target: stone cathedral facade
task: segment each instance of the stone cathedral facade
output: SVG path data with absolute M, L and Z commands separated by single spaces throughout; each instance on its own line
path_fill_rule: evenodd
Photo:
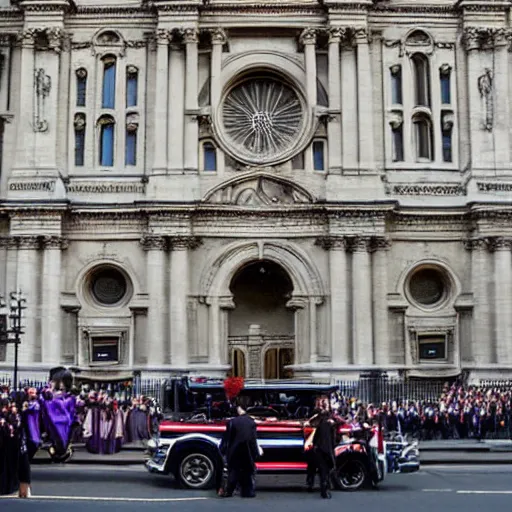
M 375 369 L 412 376 L 444 378 L 468 372 L 472 380 L 512 376 L 512 1 L 460 0 L 2 0 L 0 4 L 0 292 L 22 289 L 28 300 L 20 359 L 21 371 L 32 376 L 60 363 L 99 375 L 141 372 L 143 376 L 179 373 L 275 378 L 295 376 L 347 377 Z M 13 350 L 0 346 L 0 372 L 11 372 Z

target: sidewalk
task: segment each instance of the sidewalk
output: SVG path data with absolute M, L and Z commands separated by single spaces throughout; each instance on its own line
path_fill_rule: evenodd
M 421 465 L 447 464 L 512 464 L 512 441 L 506 440 L 487 440 L 479 442 L 474 440 L 443 440 L 439 441 L 424 441 L 419 443 Z M 145 450 L 141 445 L 125 445 L 122 451 L 113 455 L 101 455 L 91 454 L 87 452 L 84 445 L 74 445 L 74 456 L 66 464 L 70 466 L 75 465 L 142 465 L 147 457 Z M 39 450 L 32 464 L 52 464 L 49 456 L 45 450 Z

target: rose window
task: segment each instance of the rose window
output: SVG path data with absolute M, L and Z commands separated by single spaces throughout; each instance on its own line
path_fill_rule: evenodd
M 224 131 L 228 144 L 236 153 L 245 155 L 249 159 L 259 163 L 270 162 L 281 158 L 293 149 L 297 142 L 303 127 L 303 109 L 301 101 L 295 91 L 285 83 L 271 77 L 247 79 L 234 87 L 225 98 L 222 109 L 222 116 Z

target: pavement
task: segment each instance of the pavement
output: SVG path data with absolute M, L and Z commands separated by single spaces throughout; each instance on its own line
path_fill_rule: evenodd
M 116 467 L 100 465 L 80 466 L 53 465 L 33 467 L 32 498 L 28 500 L 0 497 L 0 510 L 11 512 L 28 512 L 35 509 L 39 512 L 90 512 L 93 506 L 94 512 L 140 512 L 142 505 L 145 512 L 168 512 L 171 508 L 175 512 L 195 512 L 202 507 L 210 512 L 237 512 L 243 508 L 244 512 L 267 512 L 270 508 L 276 510 L 292 510 L 296 512 L 330 512 L 344 507 L 357 510 L 377 510 L 387 512 L 410 512 L 413 506 L 415 512 L 451 512 L 458 509 L 467 512 L 480 512 L 484 509 L 508 510 L 512 493 L 510 482 L 512 478 L 512 465 L 504 466 L 489 465 L 485 466 L 429 466 L 411 475 L 389 475 L 381 484 L 378 490 L 365 490 L 353 493 L 333 492 L 331 500 L 321 500 L 318 490 L 313 494 L 304 493 L 304 476 L 257 476 L 257 497 L 246 501 L 237 496 L 230 499 L 218 499 L 212 491 L 192 491 L 178 488 L 170 477 L 151 475 L 139 466 Z
M 485 440 L 480 442 L 475 440 L 442 440 L 440 441 L 425 441 L 419 443 L 421 465 L 444 464 L 512 464 L 512 440 Z M 142 464 L 147 456 L 144 447 L 139 444 L 125 445 L 119 453 L 111 455 L 97 455 L 88 453 L 83 445 L 75 445 L 73 457 L 65 464 L 72 465 L 91 465 L 122 466 Z M 37 454 L 32 464 L 51 464 L 47 451 L 41 450 Z

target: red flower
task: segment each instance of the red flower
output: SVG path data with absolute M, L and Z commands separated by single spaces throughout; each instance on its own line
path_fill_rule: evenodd
M 244 379 L 240 377 L 231 377 L 224 380 L 224 388 L 227 399 L 231 400 L 238 396 L 244 387 Z

